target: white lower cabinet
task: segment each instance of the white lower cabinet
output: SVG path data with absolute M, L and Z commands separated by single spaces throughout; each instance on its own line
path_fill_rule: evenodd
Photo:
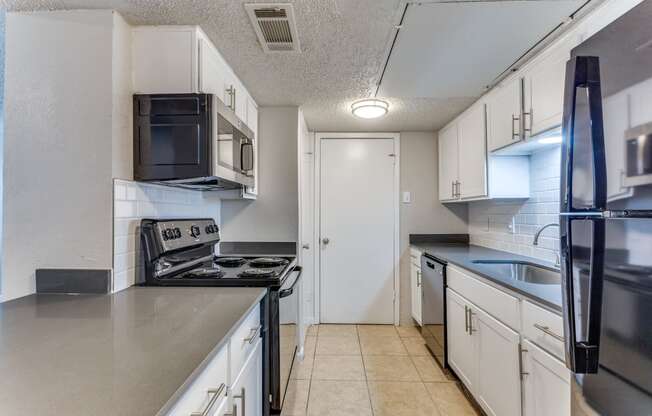
M 519 334 L 496 320 L 479 308 L 470 308 L 470 331 L 476 339 L 478 366 L 478 379 L 476 384 L 477 398 L 479 403 L 488 415 L 501 416 L 517 416 L 521 414 L 521 392 L 519 354 Z
M 468 309 L 468 304 L 466 300 L 450 289 L 447 289 L 447 320 L 446 324 L 448 348 L 448 360 L 450 365 L 468 389 L 472 392 L 476 389 L 477 373 L 478 370 L 477 365 L 476 338 L 469 332 Z
M 237 416 L 261 416 L 263 407 L 262 398 L 262 341 L 259 339 L 255 347 L 234 383 L 231 389 L 231 397 L 233 409 L 237 409 Z
M 526 339 L 523 343 L 522 352 L 523 367 L 524 411 L 525 416 L 570 416 L 570 373 L 563 363 L 551 355 L 547 353 Z
M 233 336 L 225 344 L 175 402 L 171 404 L 168 411 L 163 414 L 168 416 L 262 416 L 263 410 L 263 369 L 262 340 L 257 326 L 260 321 L 260 309 L 258 305 L 249 314 L 235 331 Z M 250 334 L 247 338 L 243 340 L 243 334 Z

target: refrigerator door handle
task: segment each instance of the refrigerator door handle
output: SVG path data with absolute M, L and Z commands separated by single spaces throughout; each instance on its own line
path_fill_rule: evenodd
M 568 61 L 566 69 L 566 78 L 562 132 L 564 139 L 564 146 L 562 166 L 562 182 L 561 213 L 584 212 L 601 212 L 606 210 L 607 200 L 607 182 L 606 161 L 604 139 L 604 126 L 600 77 L 599 58 L 588 56 L 577 56 Z M 592 144 L 593 180 L 593 206 L 586 208 L 573 208 L 573 183 L 575 124 L 578 88 L 587 89 L 590 126 L 590 139 Z

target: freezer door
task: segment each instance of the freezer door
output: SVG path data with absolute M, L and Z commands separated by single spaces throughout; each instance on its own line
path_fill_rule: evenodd
M 595 345 L 599 352 L 598 364 L 595 373 L 586 374 L 576 371 L 572 384 L 572 415 L 652 415 L 652 257 L 649 250 L 652 245 L 652 219 L 616 219 L 603 221 L 605 239 L 604 266 L 600 302 L 593 298 L 589 253 L 593 250 L 588 248 L 594 240 L 595 221 L 569 219 L 572 236 L 572 276 L 574 287 L 572 302 L 574 307 L 575 342 L 591 344 L 590 326 L 595 305 L 601 305 L 601 316 L 598 341 Z

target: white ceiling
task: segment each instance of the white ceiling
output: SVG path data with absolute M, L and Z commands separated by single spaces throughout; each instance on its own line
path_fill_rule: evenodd
M 302 105 L 309 127 L 316 131 L 398 131 L 437 130 L 474 101 L 474 97 L 465 97 L 461 94 L 440 98 L 399 98 L 407 96 L 397 92 L 397 97 L 389 97 L 390 114 L 380 120 L 364 121 L 354 118 L 350 112 L 350 103 L 357 99 L 372 96 L 379 80 L 388 46 L 393 37 L 393 27 L 403 10 L 403 0 L 287 0 L 294 4 L 302 52 L 298 54 L 265 54 L 258 42 L 243 5 L 248 2 L 262 2 L 255 0 L 0 0 L 8 10 L 38 10 L 92 8 L 116 9 L 132 24 L 199 24 L 213 41 L 256 100 L 261 106 Z

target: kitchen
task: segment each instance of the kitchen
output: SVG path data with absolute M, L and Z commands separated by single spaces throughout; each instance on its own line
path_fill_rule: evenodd
M 7 0 L 2 12 L 2 253 L 0 291 L 0 414 L 189 415 L 652 415 L 652 335 L 646 318 L 651 310 L 649 249 L 650 113 L 648 109 L 652 0 L 431 1 L 345 0 L 268 3 L 242 1 L 152 2 Z

